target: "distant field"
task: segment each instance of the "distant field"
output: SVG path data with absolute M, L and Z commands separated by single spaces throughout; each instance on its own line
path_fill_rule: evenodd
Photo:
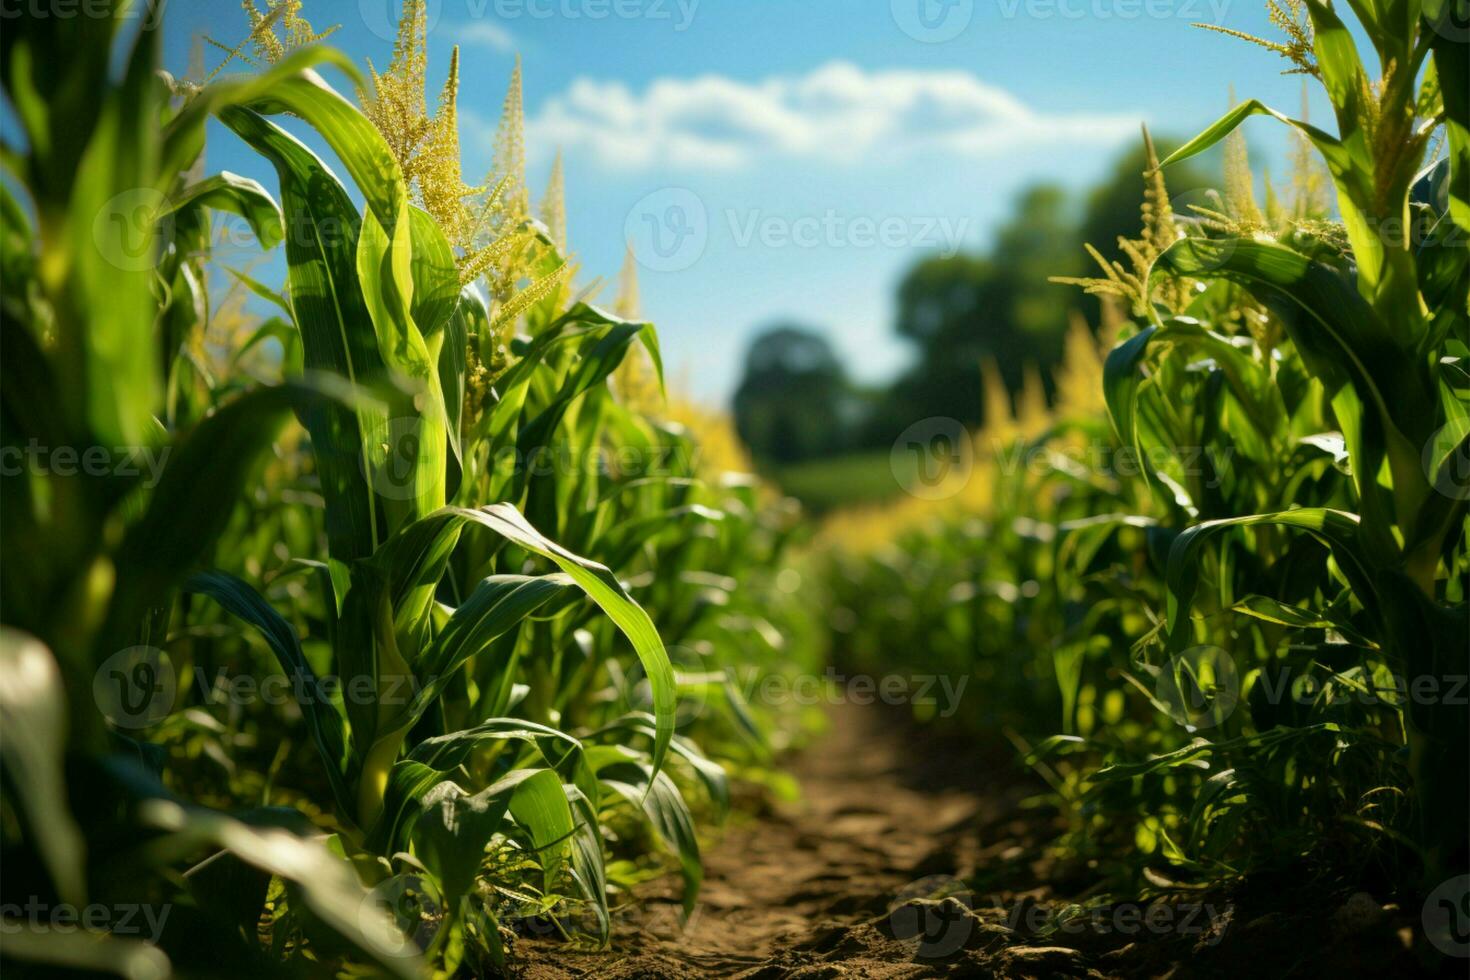
M 809 511 L 819 513 L 846 506 L 877 503 L 902 494 L 902 488 L 891 467 L 890 454 L 883 450 L 824 458 L 772 469 L 768 475 L 788 494 L 800 500 Z

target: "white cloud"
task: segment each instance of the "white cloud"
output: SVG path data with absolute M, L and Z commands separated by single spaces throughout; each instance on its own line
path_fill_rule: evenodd
M 977 159 L 1020 148 L 1112 142 L 1136 132 L 1137 116 L 1085 114 L 1047 114 L 1028 107 L 1011 94 L 963 70 L 867 70 L 836 60 L 802 75 L 743 81 L 720 75 L 656 79 L 638 94 L 619 82 L 579 78 L 563 93 L 547 101 L 527 125 L 531 145 L 587 151 L 605 165 L 635 169 L 658 163 L 689 167 L 736 168 L 764 155 L 820 159 L 827 162 L 860 162 L 931 149 Z
M 516 42 L 510 32 L 500 25 L 483 20 L 465 24 L 457 28 L 456 37 L 462 44 L 486 47 L 496 51 L 509 53 L 515 50 Z

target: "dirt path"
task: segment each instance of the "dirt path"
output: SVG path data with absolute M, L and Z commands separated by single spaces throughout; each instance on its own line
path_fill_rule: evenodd
M 647 910 L 638 924 L 623 923 L 611 954 L 582 953 L 537 942 L 525 975 L 529 978 L 740 977 L 915 977 L 966 973 L 964 946 L 977 946 L 982 933 L 1000 936 L 998 921 L 968 914 L 954 899 L 904 905 L 905 898 L 923 899 L 959 890 L 966 906 L 975 902 L 960 882 L 980 866 L 1009 867 L 1025 852 L 1022 839 L 1036 834 L 1045 817 L 1019 818 L 1020 800 L 1035 792 L 1003 758 L 988 762 L 957 755 L 935 739 L 900 731 L 877 709 L 845 707 L 834 712 L 832 730 L 798 759 L 792 771 L 802 786 L 802 801 L 735 820 L 705 856 L 706 877 L 696 912 L 681 932 L 672 890 L 644 895 Z M 987 848 L 975 828 L 997 828 L 996 843 Z
M 1162 929 L 1142 925 L 1148 907 L 1118 905 L 1066 932 L 1048 931 L 1045 910 L 1085 895 L 1087 869 L 1061 866 L 1047 858 L 1045 844 L 1061 829 L 1055 812 L 1028 803 L 1042 788 L 1017 768 L 1010 750 L 978 755 L 972 745 L 914 731 L 879 709 L 847 706 L 834 710 L 832 731 L 798 758 L 792 770 L 802 786 L 802 801 L 736 817 L 704 855 L 706 876 L 696 912 L 681 930 L 676 889 L 666 880 L 649 885 L 633 915 L 619 918 L 611 951 L 583 951 L 552 941 L 519 942 L 513 959 L 525 980 L 629 980 L 734 976 L 743 980 L 954 977 L 1410 976 L 1419 973 L 1395 937 L 1404 919 L 1379 911 L 1343 927 L 1342 898 L 1306 901 L 1268 882 L 1262 895 L 1198 896 L 1174 904 Z

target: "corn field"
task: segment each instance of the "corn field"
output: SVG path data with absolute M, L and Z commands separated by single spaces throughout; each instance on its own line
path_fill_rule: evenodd
M 700 408 L 666 376 L 659 332 L 641 316 L 633 255 L 615 292 L 585 281 L 568 240 L 561 161 L 538 199 L 528 189 L 521 67 L 508 79 L 488 175 L 472 184 L 462 174 L 460 48 L 440 92 L 427 91 L 430 3 L 403 2 L 387 67 L 346 55 L 326 28 L 335 6 L 273 1 L 221 15 L 209 72 L 168 73 L 156 30 L 132 30 L 125 2 L 96 17 L 7 17 L 3 38 L 3 415 L 3 630 L 0 713 L 5 968 L 19 975 L 663 976 L 638 957 L 656 946 L 668 975 L 728 975 L 766 963 L 687 945 L 734 903 L 727 838 L 814 793 L 800 767 L 842 763 L 819 706 L 768 692 L 847 673 L 941 677 L 954 703 L 890 712 L 883 724 L 999 754 L 1038 835 L 1024 850 L 1046 867 L 1054 909 L 1031 931 L 985 924 L 971 900 L 961 946 L 915 953 L 898 921 L 960 906 L 928 885 L 794 917 L 875 923 L 913 971 L 862 975 L 1215 975 L 1187 959 L 1111 963 L 1066 928 L 1124 901 L 1167 904 L 1300 878 L 1331 898 L 1368 891 L 1407 924 L 1400 965 L 1453 968 L 1470 907 L 1417 917 L 1470 869 L 1470 491 L 1470 53 L 1457 0 L 1305 0 L 1271 8 L 1291 30 L 1267 46 L 1327 97 L 1335 117 L 1326 128 L 1247 98 L 1194 138 L 1161 155 L 1147 132 L 1138 237 L 1088 248 L 1098 270 L 1052 284 L 1100 322 L 1073 317 L 1053 392 L 1011 402 L 989 363 L 984 425 L 965 435 L 958 492 L 811 517 L 759 476 L 725 415 Z M 1241 124 L 1255 115 L 1286 126 L 1296 155 L 1290 191 L 1256 193 Z M 143 935 L 112 923 L 11 927 L 30 906 L 164 910 Z M 1182 162 L 1223 148 L 1223 190 L 1184 207 L 1168 186 Z M 814 941 L 759 976 L 837 976 L 858 946 Z M 219 215 L 246 225 L 265 262 L 243 268 L 216 255 Z M 247 147 L 275 181 L 211 170 L 206 147 Z M 949 876 L 977 894 L 1025 892 L 984 865 Z M 672 914 L 667 936 L 645 923 L 660 905 Z M 835 895 L 865 888 L 839 867 Z

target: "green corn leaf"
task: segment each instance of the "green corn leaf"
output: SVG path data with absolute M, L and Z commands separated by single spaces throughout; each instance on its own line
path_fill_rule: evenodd
M 570 844 L 576 830 L 571 808 L 560 779 L 554 771 L 546 769 L 512 771 L 485 792 L 495 794 L 513 790 L 509 804 L 509 812 L 527 833 L 538 855 L 543 871 L 543 892 L 552 893 L 557 874 L 570 856 Z
M 480 330 L 488 325 L 488 312 L 477 288 L 472 283 L 462 290 L 453 313 L 444 324 L 445 333 L 438 356 L 437 368 L 446 414 L 446 424 L 449 446 L 453 454 L 446 492 L 449 499 L 455 498 L 464 467 L 464 451 L 462 431 L 468 367 L 467 360 L 471 339 L 482 336 Z
M 1353 644 L 1370 649 L 1377 648 L 1376 644 L 1340 618 L 1320 611 L 1287 604 L 1268 596 L 1253 594 L 1245 597 L 1232 606 L 1233 610 L 1260 620 L 1298 629 L 1331 629 Z
M 364 844 L 366 851 L 386 856 L 400 850 L 407 842 L 407 834 L 413 824 L 409 814 L 417 811 L 417 802 L 446 777 L 445 773 L 421 762 L 404 760 L 393 764 L 385 789 L 381 814 L 370 830 Z
M 162 140 L 161 192 L 165 190 L 179 172 L 186 170 L 203 150 L 206 122 L 210 115 L 253 102 L 289 78 L 299 75 L 315 65 L 331 64 L 355 79 L 359 78 L 355 64 L 344 54 L 329 47 L 318 45 L 297 49 L 258 75 L 226 78 L 206 86 L 186 102 L 177 114 L 163 127 Z M 326 86 L 313 73 L 314 83 Z
M 485 578 L 454 612 L 415 665 L 425 682 L 451 672 L 469 658 L 478 654 L 495 638 L 548 602 L 576 589 L 573 579 L 563 573 L 543 576 L 498 575 Z
M 287 223 L 293 232 L 285 244 L 292 316 L 300 333 L 304 365 L 308 370 L 331 373 L 357 385 L 374 386 L 383 383 L 387 373 L 357 280 L 356 248 L 360 219 L 346 192 L 323 162 L 293 137 L 265 119 L 246 110 L 230 109 L 220 119 L 273 164 L 278 174 Z M 369 556 L 387 534 L 380 522 L 378 501 L 370 482 L 367 445 L 368 434 L 387 429 L 387 406 L 320 403 L 305 407 L 301 419 L 310 436 L 326 503 L 326 523 L 329 551 L 334 559 L 345 562 Z
M 413 666 L 419 681 L 419 688 L 401 723 L 405 728 L 413 724 L 437 700 L 457 669 L 472 657 L 481 654 L 493 639 L 513 629 L 548 602 L 576 589 L 572 579 L 564 574 L 536 577 L 496 576 L 485 579 L 451 617 L 449 621 Z
M 608 906 L 606 872 L 601 831 L 598 816 L 598 801 L 581 788 L 581 783 L 574 785 L 562 784 L 574 814 L 576 829 L 572 838 L 571 873 L 583 896 L 591 905 L 598 922 L 598 937 L 605 945 L 611 933 L 611 923 Z M 594 792 L 597 784 L 584 762 L 582 769 L 588 773 Z
M 398 977 L 415 978 L 423 975 L 423 960 L 406 947 L 389 915 L 376 912 L 368 893 L 363 890 L 349 864 L 319 844 L 278 828 L 254 827 L 229 816 L 198 809 L 188 810 L 172 801 L 157 799 L 145 802 L 139 809 L 139 822 L 165 833 L 162 841 L 154 845 L 161 852 L 185 854 L 207 847 L 223 848 L 250 865 L 291 882 L 298 890 L 310 912 L 384 971 Z
M 185 187 L 169 201 L 168 214 L 178 214 L 195 208 L 205 208 L 232 213 L 246 219 L 263 248 L 273 248 L 282 241 L 284 235 L 282 210 L 257 181 L 225 171 Z
M 280 317 L 271 317 L 262 321 L 232 355 L 232 366 L 238 366 L 240 361 L 254 349 L 268 340 L 274 339 L 281 345 L 283 357 L 283 374 L 288 377 L 298 376 L 304 372 L 304 356 L 299 332 L 295 324 Z
M 1118 345 L 1107 355 L 1104 365 L 1104 395 L 1110 418 L 1121 443 L 1139 450 L 1137 434 L 1135 428 L 1135 401 L 1142 378 L 1140 368 L 1147 354 L 1149 344 L 1158 327 L 1151 324 Z
M 380 433 L 369 433 L 369 441 L 384 479 L 377 489 L 388 496 L 384 506 L 400 515 L 396 523 L 401 525 L 443 506 L 446 500 L 447 419 L 438 371 L 438 346 L 443 340 L 443 333 L 435 334 L 433 351 L 415 323 L 411 312 L 414 299 L 413 254 L 408 203 L 404 200 L 393 224 L 385 228 L 371 212 L 365 216 L 358 242 L 357 270 L 368 312 L 377 335 L 379 350 L 401 394 L 390 401 L 390 420 Z
M 472 795 L 468 794 L 455 782 L 447 781 L 437 784 L 420 799 L 421 812 L 416 823 L 416 835 L 425 863 L 436 876 L 444 892 L 451 922 L 460 916 L 462 900 L 473 892 L 486 846 L 503 823 L 510 803 L 510 796 L 492 787 Z
M 647 332 L 647 325 L 623 321 L 605 326 L 600 326 L 578 335 L 577 358 L 549 405 L 521 429 L 517 437 L 517 458 L 522 461 L 533 461 L 549 445 L 556 430 L 574 404 L 595 387 L 601 384 L 622 362 L 632 342 Z M 530 481 L 531 467 L 523 464 L 517 471 L 516 497 Z
M 412 233 L 411 275 L 413 283 L 412 317 L 423 337 L 430 338 L 449 322 L 459 302 L 460 286 L 453 252 L 444 234 L 432 217 L 418 207 L 410 206 L 409 214 Z
M 401 169 L 388 146 L 369 120 L 314 72 L 305 69 L 260 87 L 259 96 L 247 100 L 248 107 L 261 114 L 293 113 L 309 123 L 324 139 L 343 163 L 367 203 L 371 213 L 389 236 L 395 233 L 399 221 L 407 222 L 408 195 Z
M 192 575 L 184 584 L 184 591 L 207 595 L 232 614 L 255 627 L 271 648 L 298 695 L 298 702 L 322 761 L 340 813 L 350 813 L 352 800 L 342 770 L 345 741 L 342 716 L 332 703 L 304 655 L 295 629 L 246 582 L 221 570 Z
M 140 519 L 127 530 L 116 557 L 117 581 L 101 640 L 106 653 L 121 647 L 150 606 L 162 604 L 170 591 L 207 553 L 226 526 L 241 491 L 261 456 L 272 446 L 276 433 L 294 408 L 330 396 L 350 401 L 354 396 L 327 378 L 313 378 L 304 383 L 254 389 L 235 399 L 177 439 L 157 486 L 152 490 Z M 213 492 L 200 492 L 203 487 L 213 488 Z
M 685 920 L 693 912 L 702 881 L 703 870 L 693 818 L 677 787 L 668 776 L 639 761 L 636 753 L 618 746 L 603 746 L 589 751 L 588 763 L 597 774 L 602 785 L 621 796 L 641 812 L 665 847 L 679 859 L 684 885 L 682 905 Z
M 79 908 L 86 904 L 86 843 L 68 805 L 64 774 L 67 735 L 66 702 L 61 672 L 50 650 L 31 634 L 6 626 L 0 628 L 0 720 L 6 733 L 0 749 L 8 783 L 14 786 L 28 833 L 61 898 Z
M 1315 374 L 1327 380 L 1329 388 L 1350 378 L 1388 418 L 1385 390 L 1408 395 L 1410 386 L 1425 379 L 1388 338 L 1388 333 L 1366 302 L 1335 270 L 1280 245 L 1246 239 L 1214 240 L 1191 238 L 1174 243 L 1159 259 L 1155 269 L 1196 278 L 1222 278 L 1242 285 L 1274 310 L 1281 309 L 1294 339 Z
M 1196 155 L 1220 142 L 1251 115 L 1266 115 L 1294 128 L 1307 139 L 1323 158 L 1338 190 L 1338 205 L 1360 268 L 1380 269 L 1383 259 L 1383 242 L 1365 215 L 1374 200 L 1371 154 L 1361 130 L 1355 128 L 1341 140 L 1306 122 L 1293 119 L 1251 98 L 1237 105 L 1204 131 L 1169 155 L 1159 166 L 1165 167 Z
M 613 573 L 605 566 L 573 554 L 541 534 L 512 505 L 503 503 L 475 509 L 447 507 L 421 521 L 411 530 L 429 542 L 454 538 L 467 523 L 480 525 L 527 551 L 552 561 L 594 601 L 631 642 L 650 681 L 654 701 L 656 730 L 653 758 L 655 768 L 660 767 L 673 733 L 676 698 L 676 684 L 672 665 L 657 631 L 647 613 L 632 599 Z
M 90 430 L 101 445 L 146 446 L 157 442 L 152 420 L 162 394 L 161 373 L 153 337 L 154 302 L 149 283 L 165 243 L 162 194 L 151 189 L 160 170 L 157 116 L 163 99 L 156 75 L 158 31 L 141 31 L 133 46 L 121 84 L 106 93 L 96 127 L 77 166 L 72 197 L 67 206 L 67 247 L 56 251 L 53 261 L 67 274 L 65 283 L 55 282 L 65 306 L 58 314 L 58 352 L 67 376 L 78 380 L 63 393 L 80 402 L 69 419 L 75 431 Z
M 1395 507 L 1406 522 L 1412 518 L 1427 487 L 1418 450 L 1430 433 L 1434 419 L 1434 388 L 1425 363 L 1399 345 L 1373 309 L 1337 271 L 1285 247 L 1258 241 L 1185 239 L 1168 248 L 1155 266 L 1196 278 L 1222 278 L 1240 284 L 1280 317 L 1304 361 L 1328 390 L 1348 442 L 1366 524 L 1367 542 L 1382 562 L 1397 550 L 1388 530 Z M 1394 501 L 1377 477 L 1385 461 L 1392 467 Z
M 675 735 L 670 744 L 670 750 L 690 764 L 721 814 L 727 813 L 730 807 L 729 780 L 724 768 L 702 754 L 697 746 L 691 740 Z M 593 733 L 593 738 L 606 734 L 636 733 L 652 740 L 656 734 L 656 724 L 654 718 L 646 713 L 636 712 L 624 716 Z
M 1203 546 L 1225 532 L 1238 528 L 1267 525 L 1301 529 L 1311 534 L 1328 547 L 1361 596 L 1371 596 L 1370 575 L 1358 550 L 1357 539 L 1359 519 L 1355 514 L 1324 508 L 1303 508 L 1289 511 L 1213 520 L 1191 527 L 1176 538 L 1169 551 L 1166 576 L 1168 637 L 1171 651 L 1183 650 L 1190 638 L 1189 617 L 1199 580 Z
M 413 223 L 405 179 L 395 157 L 371 122 L 315 74 L 307 70 L 277 81 L 248 104 L 260 113 L 292 112 L 313 125 L 341 159 L 368 203 L 357 238 L 356 274 L 384 363 L 406 391 L 390 404 L 390 417 L 380 428 L 365 433 L 376 484 L 386 509 L 402 523 L 429 512 L 445 503 L 447 420 L 437 372 L 437 348 L 431 352 L 413 318 L 415 300 Z M 434 287 L 423 300 L 422 315 L 433 318 L 449 315 L 443 308 L 458 290 L 457 278 L 449 287 L 453 258 L 440 234 L 420 220 L 420 229 L 428 239 L 417 249 L 421 276 Z
M 429 766 L 441 772 L 450 771 L 461 765 L 476 748 L 491 742 L 513 740 L 533 745 L 548 766 L 558 768 L 571 755 L 581 751 L 582 743 L 577 739 L 555 728 L 518 718 L 493 718 L 471 728 L 426 739 L 416 745 L 409 755 L 409 760 Z
M 122 938 L 111 933 L 80 929 L 73 931 L 35 930 L 19 927 L 7 934 L 5 946 L 6 957 L 20 961 L 44 965 L 60 970 L 113 975 L 129 980 L 163 980 L 174 975 L 169 957 L 152 944 L 140 939 Z
M 1308 0 L 1307 9 L 1313 28 L 1313 48 L 1324 86 L 1336 111 L 1341 135 L 1345 140 L 1349 131 L 1357 127 L 1364 114 L 1359 95 L 1367 90 L 1367 79 L 1351 33 L 1329 5 L 1319 0 Z
M 1423 15 L 1443 103 L 1451 174 L 1448 189 L 1449 209 L 1453 222 L 1466 232 L 1470 232 L 1470 48 L 1464 41 L 1463 26 L 1457 27 L 1454 22 L 1456 4 L 1461 3 L 1461 25 L 1464 17 L 1462 0 L 1424 0 Z
M 272 304 L 288 317 L 294 314 L 289 300 L 281 293 L 267 286 L 241 270 L 226 265 L 225 270 L 233 280 L 239 283 L 256 296 Z
M 415 746 L 407 758 L 395 764 L 389 778 L 384 800 L 383 815 L 368 835 L 366 846 L 373 853 L 390 854 L 406 845 L 405 833 L 412 827 L 411 815 L 428 791 L 464 763 L 475 749 L 500 742 L 515 741 L 534 748 L 545 766 L 566 773 L 570 761 L 579 761 L 582 746 L 578 740 L 556 729 L 518 718 L 492 718 L 472 728 L 426 739 Z

